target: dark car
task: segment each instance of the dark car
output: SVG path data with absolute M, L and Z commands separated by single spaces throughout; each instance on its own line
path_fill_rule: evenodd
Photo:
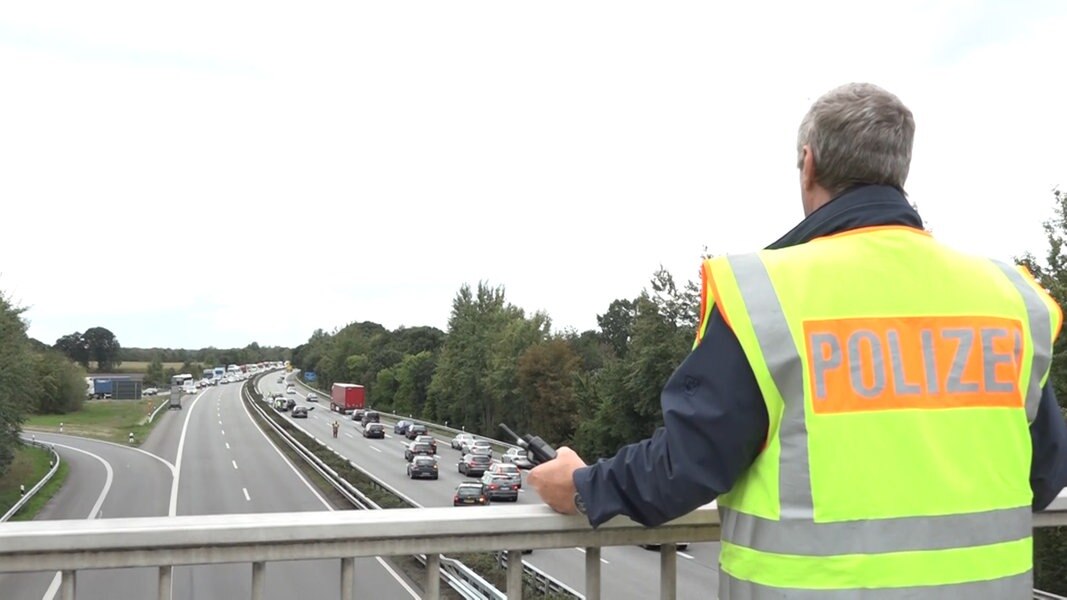
M 488 505 L 489 499 L 480 482 L 472 481 L 467 481 L 459 484 L 455 490 L 453 502 L 453 506 L 478 505 Z
M 427 426 L 423 424 L 417 424 L 413 423 L 406 429 L 405 435 L 409 440 L 413 440 L 421 435 L 428 435 L 429 433 Z
M 371 423 L 363 428 L 362 436 L 366 438 L 373 438 L 384 439 L 385 435 L 385 426 L 379 423 Z
M 292 409 L 291 414 L 292 418 L 308 418 L 308 408 L 301 406 L 297 406 Z
M 407 476 L 411 479 L 421 478 L 438 479 L 438 465 L 436 459 L 431 456 L 422 456 L 421 455 L 413 457 L 407 468 Z
M 394 434 L 404 435 L 412 424 L 412 422 L 407 420 L 398 420 L 394 425 Z
M 492 461 L 490 457 L 482 455 L 475 455 L 467 454 L 458 462 L 458 472 L 468 476 L 482 476 L 490 466 Z
M 376 411 L 369 410 L 365 411 L 361 418 L 361 423 L 365 426 L 369 423 L 376 423 L 380 422 L 380 414 Z
M 354 409 L 351 414 L 351 420 L 356 421 L 361 421 L 364 413 L 367 412 L 363 409 Z
M 510 476 L 506 474 L 499 474 L 487 471 L 482 476 L 481 482 L 488 497 L 492 500 L 509 500 L 513 502 L 518 500 L 519 486 L 515 484 Z
M 404 455 L 406 460 L 411 461 L 415 455 L 423 455 L 433 457 L 434 453 L 432 448 L 429 444 L 418 442 L 411 442 L 405 449 Z
M 639 546 L 646 550 L 650 550 L 659 551 L 661 548 L 661 544 L 640 544 Z M 689 542 L 678 542 L 675 544 L 676 550 L 683 551 L 689 548 Z

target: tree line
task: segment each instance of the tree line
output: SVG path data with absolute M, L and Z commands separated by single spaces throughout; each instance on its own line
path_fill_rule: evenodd
M 571 444 L 587 457 L 606 456 L 626 444 L 651 434 L 662 422 L 658 399 L 663 384 L 691 347 L 699 310 L 698 288 L 694 280 L 679 285 L 668 271 L 661 268 L 652 275 L 648 287 L 634 297 L 612 301 L 597 318 L 598 329 L 583 331 L 553 331 L 549 316 L 541 312 L 529 313 L 507 301 L 504 287 L 481 283 L 461 286 L 453 301 L 447 334 L 433 327 L 402 328 L 392 331 L 374 322 L 357 322 L 330 333 L 317 329 L 306 343 L 292 350 L 292 361 L 299 369 L 316 372 L 319 383 L 326 389 L 334 382 L 360 383 L 366 387 L 370 406 L 381 410 L 439 422 L 484 435 L 499 436 L 498 424 L 504 422 L 516 430 L 533 431 L 554 445 Z
M 4 294 L 0 293 L 0 476 L 4 475 L 10 466 L 18 443 L 21 426 L 26 414 L 37 412 L 64 413 L 79 409 L 86 396 L 85 371 L 60 352 L 27 336 L 27 326 L 22 316 L 23 310 L 13 304 Z

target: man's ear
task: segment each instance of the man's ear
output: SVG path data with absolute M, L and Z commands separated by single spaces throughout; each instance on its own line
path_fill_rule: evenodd
M 801 183 L 804 191 L 811 192 L 817 184 L 814 157 L 810 145 L 805 144 L 802 148 L 803 155 L 801 165 Z

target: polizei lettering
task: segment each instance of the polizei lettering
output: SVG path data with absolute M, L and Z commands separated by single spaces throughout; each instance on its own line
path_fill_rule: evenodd
M 815 413 L 825 413 L 917 408 L 949 408 L 983 406 L 1022 407 L 1023 399 L 1019 385 L 1024 351 L 1022 324 L 1015 320 L 984 317 L 903 317 L 899 318 L 808 321 L 804 325 L 808 370 L 808 388 Z

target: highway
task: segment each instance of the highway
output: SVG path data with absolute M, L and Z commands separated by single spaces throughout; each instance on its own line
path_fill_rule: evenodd
M 41 512 L 37 519 L 69 519 L 332 510 L 330 506 L 269 441 L 254 422 L 240 399 L 241 382 L 208 388 L 184 399 L 184 409 L 160 413 L 161 421 L 140 449 L 51 433 L 26 432 L 40 440 L 53 443 L 72 469 L 66 483 Z M 339 597 L 340 561 L 268 562 L 266 572 L 266 596 L 273 600 L 289 600 L 293 598 L 326 599 Z M 176 567 L 173 574 L 173 598 L 182 600 L 250 597 L 252 567 L 248 564 L 196 567 Z M 79 572 L 77 584 L 78 600 L 156 597 L 157 568 Z M 418 598 L 416 587 L 382 560 L 370 558 L 356 560 L 356 581 L 360 596 L 391 599 Z M 56 597 L 59 580 L 55 572 L 0 576 L 0 596 L 5 600 L 51 600 Z
M 393 434 L 391 422 L 386 425 L 386 440 L 362 438 L 362 426 L 329 409 L 329 397 L 309 403 L 301 387 L 295 386 L 296 393 L 286 395 L 297 400 L 298 405 L 313 407 L 307 419 L 290 419 L 293 423 L 364 469 L 378 479 L 400 491 L 422 506 L 451 506 L 453 491 L 460 481 L 472 479 L 458 473 L 459 452 L 451 449 L 449 439 L 438 439 L 439 480 L 409 480 L 406 475 L 406 461 L 403 455 L 406 438 Z M 633 546 L 605 547 L 601 552 L 602 592 L 606 598 L 650 598 L 659 596 L 659 553 Z M 709 592 L 718 588 L 718 543 L 699 543 L 679 552 L 678 569 L 678 598 L 683 600 L 708 598 Z M 539 550 L 524 557 L 524 561 L 535 566 L 580 592 L 584 592 L 584 558 L 582 549 Z M 278 375 L 270 374 L 259 381 L 260 391 L 270 394 L 284 393 L 286 385 L 277 383 Z M 534 492 L 523 487 L 517 502 L 531 504 L 541 502 Z M 329 423 L 338 419 L 342 425 L 337 439 L 333 439 Z M 462 507 L 455 510 L 484 510 L 480 507 Z M 290 412 L 280 413 L 289 418 Z

